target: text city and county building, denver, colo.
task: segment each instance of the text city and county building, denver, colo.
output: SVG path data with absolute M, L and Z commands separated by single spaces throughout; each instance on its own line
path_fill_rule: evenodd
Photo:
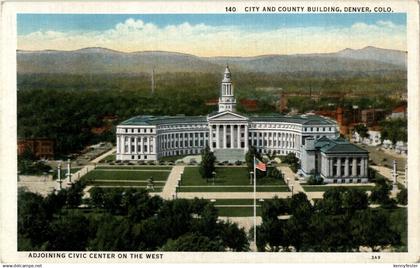
M 315 115 L 297 115 L 247 116 L 236 112 L 236 101 L 229 67 L 226 67 L 221 85 L 220 97 L 218 103 L 218 111 L 205 116 L 139 116 L 128 119 L 117 126 L 116 137 L 117 150 L 116 155 L 116 160 L 157 160 L 162 157 L 179 155 L 198 154 L 208 145 L 219 161 L 243 161 L 250 146 L 254 146 L 259 152 L 281 155 L 293 153 L 301 160 L 301 168 L 298 173 L 304 178 L 314 174 L 318 175 L 327 183 L 355 183 L 368 181 L 368 152 L 351 143 L 344 139 L 340 138 L 337 123 L 330 119 Z

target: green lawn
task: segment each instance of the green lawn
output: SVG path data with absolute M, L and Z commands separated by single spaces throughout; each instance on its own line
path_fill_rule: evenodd
M 170 172 L 164 171 L 124 171 L 126 170 L 111 171 L 101 170 L 96 169 L 89 172 L 82 178 L 90 180 L 147 180 L 152 176 L 154 181 L 166 181 Z
M 93 181 L 88 185 L 101 186 L 142 186 L 146 187 L 148 183 L 146 181 L 134 182 L 123 182 L 105 181 Z M 154 183 L 155 187 L 163 187 L 165 183 L 158 183 L 156 182 Z
M 142 165 L 140 166 L 127 165 L 127 166 L 110 165 L 104 166 L 99 165 L 95 167 L 97 168 L 95 169 L 105 169 L 103 170 L 109 169 L 113 169 L 132 170 L 165 170 L 169 171 L 173 168 L 172 167 L 164 166 L 155 166 L 151 165 L 147 166 Z
M 213 203 L 216 205 L 247 205 L 252 206 L 254 201 L 253 199 L 214 199 L 217 200 Z M 256 201 L 258 206 L 259 205 L 262 203 L 258 200 L 260 199 L 258 199 Z M 209 200 L 210 202 L 210 199 Z
M 216 167 L 216 174 L 215 185 L 250 185 L 250 175 L 246 167 Z M 183 174 L 182 179 L 182 185 L 190 186 L 213 185 L 213 179 L 209 179 L 207 183 L 205 178 L 204 180 L 200 175 L 198 167 L 186 167 Z M 257 184 L 264 185 L 284 185 L 284 180 L 276 180 L 272 178 L 262 178 L 257 180 Z
M 179 192 L 253 192 L 253 188 L 252 186 L 240 187 L 220 187 L 214 186 L 204 187 L 200 186 L 188 187 L 184 187 L 180 186 Z M 265 187 L 257 187 L 257 192 L 287 192 L 290 190 L 285 186 L 269 186 Z
M 253 207 L 251 206 L 249 207 L 217 207 L 218 213 L 219 216 L 236 217 L 249 217 L 253 216 Z M 257 206 L 256 212 L 257 216 L 261 216 L 261 209 L 258 207 Z
M 329 189 L 335 188 L 339 186 L 331 186 L 313 185 L 303 185 L 302 183 L 302 186 L 306 192 L 323 192 Z M 340 186 L 348 188 L 353 188 L 362 190 L 366 191 L 370 191 L 375 187 L 373 186 L 362 186 L 364 185 L 358 186 L 352 185 L 347 186 L 344 184 L 342 185 L 340 185 Z
M 142 188 L 147 190 L 146 187 L 147 186 L 142 187 L 133 185 L 126 185 L 129 186 L 134 186 L 132 187 L 126 187 L 122 188 L 117 186 L 125 186 L 123 185 L 115 185 L 115 187 L 107 187 L 103 189 L 117 189 L 123 191 L 123 190 L 131 188 L 138 189 Z M 147 191 L 152 192 L 161 192 L 163 188 L 164 187 L 155 186 L 154 189 L 154 191 L 150 189 Z M 100 187 L 105 185 L 95 185 L 95 187 Z M 92 188 L 88 191 L 90 191 L 94 188 Z M 111 184 L 110 186 L 112 186 Z
M 116 155 L 114 154 L 110 154 L 112 155 L 109 155 L 100 161 L 100 162 L 115 161 L 116 161 Z

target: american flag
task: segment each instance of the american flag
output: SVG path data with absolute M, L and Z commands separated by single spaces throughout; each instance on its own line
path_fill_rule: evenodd
M 261 161 L 260 161 L 257 159 L 255 159 L 255 168 L 261 171 L 264 171 L 265 173 L 266 169 L 266 164 Z

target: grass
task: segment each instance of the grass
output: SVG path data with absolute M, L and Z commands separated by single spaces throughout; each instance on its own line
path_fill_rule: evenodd
M 240 187 L 219 187 L 215 186 L 203 187 L 202 186 L 184 187 L 180 186 L 179 192 L 253 192 L 253 188 L 252 186 Z M 257 192 L 287 192 L 289 191 L 288 187 L 284 186 L 269 186 L 267 187 L 257 187 Z
M 112 155 L 109 155 L 100 161 L 103 162 L 112 161 L 116 161 L 116 155 L 114 154 L 110 154 Z
M 250 175 L 246 167 L 216 167 L 216 174 L 215 185 L 250 185 Z M 204 180 L 200 175 L 198 167 L 186 167 L 183 174 L 182 179 L 182 185 L 190 186 L 194 186 L 213 185 L 213 179 L 209 179 L 207 183 L 205 178 Z M 264 185 L 284 185 L 284 180 L 276 180 L 272 178 L 263 178 L 261 179 L 257 179 L 257 184 Z
M 98 186 L 142 186 L 146 187 L 148 183 L 146 181 L 134 182 L 123 182 L 105 181 L 94 181 L 90 183 L 89 184 L 89 185 Z M 165 183 L 157 183 L 155 182 L 154 184 L 156 188 L 158 186 L 163 187 Z
M 87 173 L 83 178 L 89 180 L 147 180 L 151 177 L 153 177 L 154 181 L 166 181 L 170 172 L 162 171 L 123 171 L 125 170 L 112 171 L 100 170 L 96 169 Z
M 132 187 L 126 187 L 122 188 L 117 186 L 125 186 L 123 185 L 115 185 L 115 186 L 116 187 L 107 187 L 103 189 L 117 189 L 122 191 L 126 189 L 132 188 L 137 189 L 141 189 L 139 188 L 145 189 L 147 190 L 145 185 L 144 187 L 135 185 L 125 185 L 128 186 L 134 186 Z M 164 187 L 155 186 L 154 189 L 154 191 L 150 189 L 147 191 L 152 192 L 161 192 L 163 188 Z M 96 187 L 100 187 L 105 185 L 93 185 Z M 106 185 L 106 186 L 110 186 L 114 186 L 114 185 Z M 88 191 L 90 191 L 94 188 L 92 188 Z
M 214 199 L 216 200 L 214 204 L 217 205 L 247 205 L 252 206 L 254 201 L 253 199 Z M 261 203 L 257 198 L 256 203 L 257 201 L 257 205 L 259 205 Z
M 112 166 L 97 166 L 96 168 L 97 170 L 100 169 L 104 170 L 109 169 L 113 169 L 130 170 L 166 170 L 170 171 L 172 168 L 173 167 L 163 166 L 123 166 L 116 166 L 110 165 Z
M 340 186 L 329 186 L 313 185 L 302 185 L 302 186 L 306 192 L 323 192 L 327 190 L 335 188 Z M 354 186 L 356 185 L 346 186 L 344 183 L 343 185 L 339 185 L 343 187 L 349 188 L 353 188 L 358 189 L 365 191 L 370 191 L 375 187 L 373 186 Z
M 237 217 L 249 217 L 253 216 L 253 208 L 252 206 L 250 207 L 219 207 L 217 208 L 219 217 L 220 216 Z M 257 206 L 256 212 L 257 216 L 261 216 L 261 209 L 258 207 Z

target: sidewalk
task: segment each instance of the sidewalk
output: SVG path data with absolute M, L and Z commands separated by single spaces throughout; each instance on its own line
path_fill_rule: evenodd
M 73 183 L 79 180 L 82 176 L 86 175 L 89 171 L 91 171 L 96 168 L 96 164 L 103 159 L 109 155 L 110 155 L 116 151 L 116 150 L 117 149 L 113 148 L 112 149 L 96 158 L 92 160 L 90 165 L 86 165 L 81 169 L 75 173 L 71 174 L 71 182 Z M 62 168 L 62 176 L 65 178 L 62 178 L 61 182 L 61 188 L 64 189 L 68 188 L 72 185 L 71 184 L 67 176 L 65 176 L 67 170 L 66 168 Z M 56 190 L 60 190 L 60 184 L 58 180 L 57 181 L 55 188 Z
M 180 180 L 181 176 L 181 174 L 184 170 L 184 166 L 174 166 L 171 171 L 169 175 L 165 185 L 160 195 L 163 199 L 170 200 L 168 199 L 173 199 L 174 195 L 175 195 L 176 187 L 178 184 L 178 180 Z
M 287 187 L 288 186 L 291 192 L 292 190 L 292 184 L 293 186 L 293 193 L 296 193 L 301 192 L 305 193 L 305 191 L 302 186 L 301 186 L 299 181 L 295 179 L 295 175 L 292 171 L 288 166 L 280 166 L 276 168 L 281 171 L 285 178 L 284 177 L 286 184 L 287 182 L 287 178 L 289 179 Z

